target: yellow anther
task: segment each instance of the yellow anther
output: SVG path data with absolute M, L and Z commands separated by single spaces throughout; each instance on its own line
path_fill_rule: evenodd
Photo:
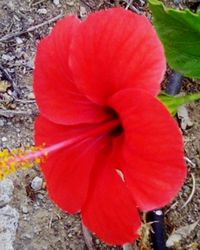
M 32 167 L 36 164 L 37 164 L 41 163 L 46 155 L 46 153 L 39 153 L 42 151 L 43 147 L 36 147 L 32 146 L 30 147 L 26 146 L 25 148 L 19 148 L 11 150 L 6 149 L 2 149 L 0 152 L 0 180 L 1 180 L 20 169 L 24 170 Z

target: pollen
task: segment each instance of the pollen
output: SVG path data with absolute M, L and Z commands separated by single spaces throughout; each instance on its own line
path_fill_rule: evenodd
M 0 152 L 0 180 L 1 180 L 10 175 L 18 170 L 25 170 L 32 167 L 36 164 L 39 164 L 44 161 L 44 158 L 47 157 L 48 152 L 43 153 L 39 153 L 43 151 L 44 144 L 40 147 L 35 147 L 33 146 L 29 147 L 27 146 L 23 148 L 18 148 L 10 150 L 6 149 L 2 149 Z

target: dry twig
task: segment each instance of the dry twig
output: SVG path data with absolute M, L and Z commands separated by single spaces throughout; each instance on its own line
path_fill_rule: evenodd
M 13 38 L 29 32 L 31 32 L 41 27 L 56 21 L 62 17 L 63 17 L 63 15 L 61 12 L 60 14 L 44 22 L 34 26 L 29 27 L 28 29 L 12 33 L 6 35 L 0 38 L 0 42 L 5 42 Z
M 171 210 L 176 208 L 176 207 L 178 203 L 177 201 L 175 202 L 165 211 L 165 215 Z
M 9 117 L 15 115 L 24 115 L 29 116 L 34 115 L 34 113 L 25 111 L 15 110 L 2 110 L 1 108 L 0 112 L 0 116 L 3 116 L 8 118 Z
M 184 157 L 185 161 L 191 165 L 192 167 L 196 167 L 196 166 L 188 157 Z
M 183 205 L 181 208 L 181 209 L 187 206 L 187 205 L 192 199 L 195 192 L 196 187 L 196 183 L 194 174 L 192 173 L 191 172 L 192 182 L 193 182 L 191 194 L 189 196 L 187 200 Z
M 88 250 L 96 250 L 96 249 L 93 243 L 91 234 L 90 233 L 86 227 L 83 223 L 82 221 L 82 230 L 86 246 L 87 246 Z
M 17 102 L 23 103 L 27 104 L 25 103 L 30 103 L 31 104 L 32 103 L 36 103 L 35 99 L 33 100 L 19 99 L 14 97 L 14 100 Z
M 133 0 L 129 0 L 125 2 L 127 3 L 127 4 L 125 9 L 129 9 L 130 5 L 131 6 L 133 2 Z
M 40 0 L 37 2 L 31 1 L 30 6 L 31 7 L 33 7 L 46 1 L 47 0 Z
M 140 11 L 134 6 L 133 6 L 132 2 L 133 4 L 133 0 L 125 0 L 123 1 L 127 4 L 126 9 L 129 9 L 138 14 L 140 14 Z

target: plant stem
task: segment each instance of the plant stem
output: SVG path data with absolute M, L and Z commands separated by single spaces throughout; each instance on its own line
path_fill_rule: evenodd
M 164 215 L 162 209 L 158 209 L 160 210 L 155 210 L 148 213 L 148 221 L 154 222 L 156 222 L 152 224 L 153 233 L 151 235 L 152 239 L 153 247 L 154 250 L 165 250 L 167 249 L 165 243 L 165 232 L 164 219 Z M 169 78 L 169 80 L 166 88 L 166 92 L 167 94 L 172 96 L 176 95 L 180 92 L 182 84 L 182 79 L 183 79 L 182 75 L 173 71 Z

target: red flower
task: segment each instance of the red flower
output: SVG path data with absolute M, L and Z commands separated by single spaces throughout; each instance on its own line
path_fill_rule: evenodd
M 42 170 L 46 179 L 49 194 L 56 204 L 64 210 L 73 213 L 80 211 L 84 224 L 101 239 L 110 244 L 121 244 L 133 241 L 137 236 L 137 230 L 140 226 L 138 210 L 146 211 L 161 207 L 172 200 L 182 185 L 186 172 L 183 157 L 183 145 L 181 135 L 175 122 L 166 109 L 156 97 L 160 89 L 160 84 L 165 71 L 165 62 L 163 49 L 149 21 L 144 17 L 119 8 L 93 13 L 85 21 L 81 22 L 75 17 L 67 17 L 57 23 L 51 34 L 40 42 L 36 56 L 34 78 L 34 90 L 40 113 L 35 125 L 35 136 L 36 144 L 40 145 L 44 142 L 49 146 L 63 141 L 62 148 L 49 156 L 42 166 Z

